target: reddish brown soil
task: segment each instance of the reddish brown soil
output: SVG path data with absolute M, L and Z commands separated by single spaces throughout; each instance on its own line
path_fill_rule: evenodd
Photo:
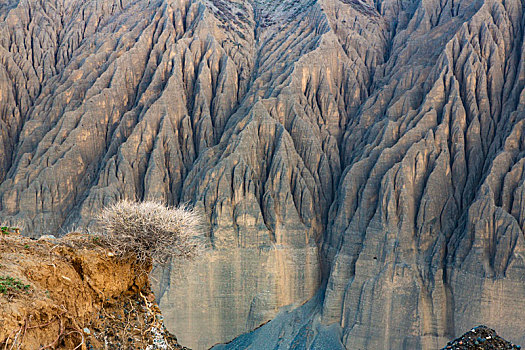
M 0 349 L 147 349 L 156 349 L 155 343 L 163 342 L 173 349 L 181 349 L 175 338 L 166 331 L 149 285 L 148 273 L 151 267 L 138 265 L 133 259 L 117 259 L 93 235 L 70 234 L 60 239 L 35 241 L 20 236 L 0 235 L 0 276 L 11 276 L 30 286 L 27 290 L 11 290 L 0 295 Z

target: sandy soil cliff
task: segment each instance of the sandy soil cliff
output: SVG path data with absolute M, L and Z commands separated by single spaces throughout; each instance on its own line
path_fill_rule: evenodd
M 5 290 L 0 293 L 0 344 L 3 349 L 42 349 L 181 349 L 175 337 L 165 330 L 162 321 L 162 316 L 149 286 L 148 267 L 137 265 L 133 259 L 124 260 L 115 258 L 109 250 L 101 247 L 98 239 L 88 235 L 73 234 L 57 240 L 51 239 L 34 241 L 29 239 L 4 235 L 0 236 L 0 283 L 4 282 Z

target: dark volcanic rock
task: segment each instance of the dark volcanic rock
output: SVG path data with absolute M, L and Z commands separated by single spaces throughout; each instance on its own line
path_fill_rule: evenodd
M 496 350 L 501 349 L 521 349 L 521 346 L 513 344 L 498 336 L 494 330 L 484 326 L 479 326 L 474 328 L 460 337 L 448 343 L 442 350 L 450 349 L 459 350 L 469 350 L 474 349 L 487 350 L 492 349 Z

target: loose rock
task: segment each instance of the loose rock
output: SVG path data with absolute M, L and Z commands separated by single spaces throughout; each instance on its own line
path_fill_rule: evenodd
M 513 344 L 498 336 L 494 330 L 482 325 L 472 329 L 461 337 L 447 343 L 447 345 L 441 350 L 447 350 L 452 349 L 456 350 L 463 349 L 467 350 L 476 349 L 489 349 L 493 350 L 508 349 L 521 349 L 521 346 Z

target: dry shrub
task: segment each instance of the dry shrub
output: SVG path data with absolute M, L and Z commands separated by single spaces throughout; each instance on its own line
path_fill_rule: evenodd
M 172 259 L 192 259 L 201 252 L 202 248 L 202 221 L 200 216 L 195 210 L 185 207 L 173 208 L 167 207 L 157 202 L 148 201 L 144 202 L 121 201 L 104 209 L 97 219 L 101 225 L 107 245 L 119 256 L 124 256 L 132 254 L 136 256 L 138 261 L 142 263 L 154 262 L 160 264 L 165 264 Z
M 12 220 L 0 220 L 0 233 L 3 234 L 20 234 L 21 230 L 23 232 L 25 228 L 25 224 L 21 221 L 17 220 L 10 219 Z

